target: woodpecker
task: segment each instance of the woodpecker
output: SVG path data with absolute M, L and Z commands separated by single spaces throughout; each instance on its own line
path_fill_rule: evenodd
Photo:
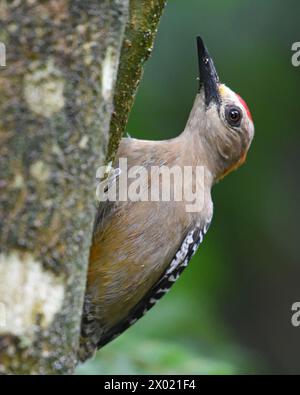
M 117 168 L 120 157 L 128 160 L 128 168 L 132 166 L 141 166 L 148 168 L 154 165 L 161 166 L 201 166 L 205 169 L 200 188 L 204 198 L 201 210 L 197 212 L 187 212 L 185 202 L 173 201 L 106 201 L 100 203 L 94 225 L 82 319 L 79 352 L 79 359 L 83 361 L 92 356 L 96 350 L 102 347 L 123 332 L 145 314 L 170 288 L 188 264 L 206 234 L 212 219 L 213 207 L 211 196 L 211 188 L 215 183 L 244 162 L 254 135 L 254 126 L 248 106 L 242 98 L 220 82 L 213 61 L 200 37 L 197 38 L 199 69 L 199 89 L 184 131 L 176 138 L 163 141 L 149 141 L 130 138 L 123 138 L 120 143 L 115 164 Z

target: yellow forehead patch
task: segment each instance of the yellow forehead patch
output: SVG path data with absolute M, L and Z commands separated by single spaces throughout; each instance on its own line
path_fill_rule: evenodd
M 220 84 L 222 85 L 219 85 L 219 92 L 221 96 L 224 96 L 226 93 L 226 86 L 224 84 Z

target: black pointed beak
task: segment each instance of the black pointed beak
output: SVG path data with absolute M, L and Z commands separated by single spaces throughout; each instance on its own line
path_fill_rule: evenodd
M 219 78 L 215 68 L 214 63 L 207 50 L 200 36 L 198 36 L 197 39 L 198 56 L 199 66 L 199 82 L 200 80 L 199 88 L 199 92 L 203 85 L 204 86 L 205 94 L 205 101 L 207 108 L 213 100 L 219 107 L 220 100 L 218 88 Z

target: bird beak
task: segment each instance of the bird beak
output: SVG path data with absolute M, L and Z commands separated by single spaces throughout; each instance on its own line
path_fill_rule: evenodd
M 215 102 L 219 108 L 220 103 L 220 99 L 218 87 L 219 82 L 219 78 L 215 68 L 214 63 L 207 50 L 200 36 L 198 36 L 197 39 L 198 56 L 199 66 L 199 82 L 200 80 L 199 89 L 199 93 L 203 85 L 205 92 L 205 101 L 207 108 L 211 102 Z

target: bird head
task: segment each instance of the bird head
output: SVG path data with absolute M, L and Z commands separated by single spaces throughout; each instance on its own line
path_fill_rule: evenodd
M 197 37 L 198 56 L 199 64 L 199 91 L 191 114 L 187 125 L 189 129 L 192 129 L 193 133 L 199 136 L 202 144 L 205 148 L 208 163 L 214 176 L 215 181 L 220 179 L 233 170 L 237 168 L 244 162 L 254 134 L 254 125 L 250 111 L 245 101 L 237 94 L 225 85 L 220 82 L 214 63 L 205 46 L 201 38 Z

